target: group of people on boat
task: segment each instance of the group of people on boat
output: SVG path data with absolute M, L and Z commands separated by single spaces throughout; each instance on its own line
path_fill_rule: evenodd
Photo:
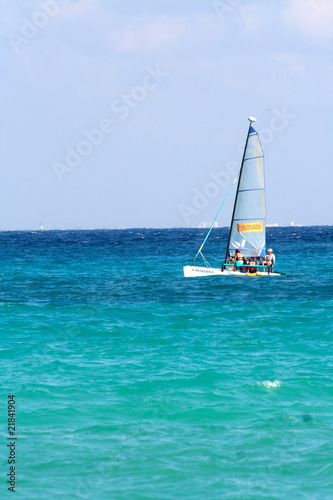
M 266 266 L 259 268 L 269 272 L 273 272 L 274 267 L 275 263 L 275 256 L 271 248 L 267 250 L 267 255 L 264 257 L 257 257 L 257 256 L 245 258 L 242 253 L 238 248 L 235 252 L 234 257 L 230 257 L 226 260 L 226 264 L 234 271 L 239 271 L 244 272 L 255 273 L 258 271 L 258 266 Z

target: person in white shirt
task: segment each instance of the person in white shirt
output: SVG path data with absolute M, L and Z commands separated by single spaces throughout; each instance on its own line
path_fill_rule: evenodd
M 273 271 L 275 264 L 276 259 L 272 249 L 271 248 L 267 250 L 267 254 L 265 257 L 265 262 L 268 267 L 268 272 L 273 272 Z

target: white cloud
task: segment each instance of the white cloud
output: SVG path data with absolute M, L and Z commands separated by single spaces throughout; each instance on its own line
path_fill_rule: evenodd
M 245 5 L 238 10 L 239 18 L 241 21 L 241 35 L 250 35 L 256 32 L 262 26 L 262 22 L 258 14 L 258 10 L 257 6 L 251 6 Z
M 86 17 L 89 36 L 93 39 L 91 43 L 98 45 L 100 52 L 116 53 L 132 55 L 158 50 L 169 49 L 181 50 L 199 46 L 203 48 L 214 44 L 225 36 L 224 24 L 216 16 L 208 14 L 170 15 L 156 15 L 152 16 L 146 15 L 130 15 L 126 16 L 116 13 L 110 9 L 104 9 L 101 4 L 96 8 L 91 6 L 91 0 L 83 0 L 87 10 L 83 9 L 80 15 Z M 60 27 L 63 22 L 73 21 L 73 30 L 82 29 L 82 25 L 76 23 L 75 16 L 80 14 L 75 10 L 74 4 L 66 7 L 58 19 Z
M 128 52 L 136 52 L 141 50 L 150 49 L 154 50 L 162 47 L 166 45 L 169 46 L 173 44 L 183 37 L 188 28 L 184 19 L 180 18 L 172 18 L 164 16 L 159 18 L 151 19 L 144 18 L 138 19 L 124 26 L 119 29 L 113 30 L 111 38 L 115 48 L 121 51 Z
M 88 18 L 93 15 L 100 14 L 102 7 L 101 0 L 81 0 L 77 2 L 73 2 L 69 0 L 63 1 L 56 0 L 61 6 L 63 3 L 63 7 L 60 13 L 60 17 L 70 19 L 78 20 L 81 18 Z
M 333 9 L 333 0 L 290 0 L 290 5 L 283 14 L 283 19 L 289 24 L 310 36 L 320 40 L 332 39 Z
M 115 15 L 109 14 L 110 18 L 110 23 L 109 27 L 104 27 L 104 31 L 101 34 L 116 51 L 135 54 L 139 52 L 159 50 L 165 48 L 171 49 L 176 48 L 181 50 L 190 46 L 192 47 L 200 43 L 202 47 L 215 43 L 219 39 L 224 36 L 223 26 L 217 17 L 209 15 L 168 15 L 131 17 L 118 19 Z
M 296 73 L 303 73 L 304 69 L 304 63 L 299 55 L 292 54 L 283 52 L 279 52 L 279 53 L 272 54 L 272 59 L 278 63 L 279 64 L 285 67 L 288 71 Z

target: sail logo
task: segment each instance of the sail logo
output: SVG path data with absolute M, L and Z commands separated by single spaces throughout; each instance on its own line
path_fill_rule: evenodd
M 256 222 L 252 223 L 238 223 L 237 226 L 237 230 L 239 233 L 250 232 L 256 232 L 263 231 L 263 223 L 261 222 Z

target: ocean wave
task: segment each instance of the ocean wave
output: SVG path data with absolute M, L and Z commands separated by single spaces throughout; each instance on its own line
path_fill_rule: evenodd
M 276 388 L 281 386 L 282 384 L 282 382 L 278 380 L 271 381 L 267 380 L 264 381 L 258 382 L 257 381 L 257 385 L 262 386 L 268 389 L 272 388 Z

